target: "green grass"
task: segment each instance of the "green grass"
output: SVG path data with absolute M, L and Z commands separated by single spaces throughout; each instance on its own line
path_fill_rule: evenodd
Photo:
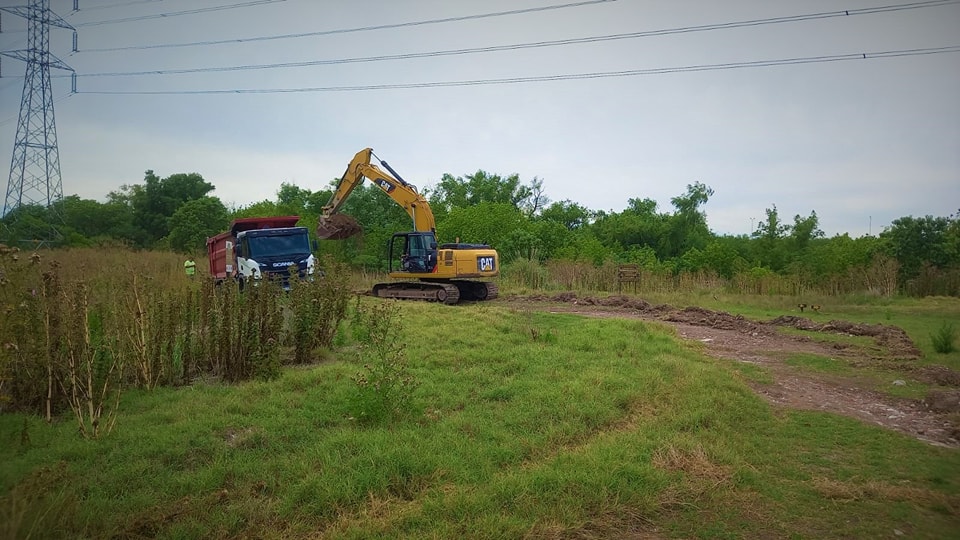
M 364 427 L 351 419 L 350 401 L 356 389 L 351 377 L 361 369 L 347 337 L 343 357 L 305 368 L 289 369 L 276 381 L 126 392 L 115 432 L 98 440 L 81 440 L 68 417 L 51 425 L 15 414 L 0 415 L 0 509 L 4 538 L 24 537 L 34 522 L 33 537 L 198 537 L 465 538 L 677 536 L 682 537 L 882 537 L 898 529 L 917 539 L 955 536 L 960 517 L 960 454 L 850 419 L 825 413 L 775 411 L 744 383 L 770 376 L 755 366 L 736 366 L 705 357 L 659 326 L 638 321 L 507 310 L 492 304 L 449 306 L 420 303 L 400 303 L 409 369 L 419 383 L 407 414 L 399 421 Z
M 806 353 L 796 353 L 790 355 L 785 361 L 786 364 L 821 373 L 840 374 L 849 374 L 851 371 L 848 365 L 842 361 L 835 359 L 819 355 Z
M 768 370 L 760 366 L 740 361 L 732 360 L 726 363 L 728 368 L 732 369 L 741 375 L 745 380 L 763 384 L 771 384 L 775 382 Z

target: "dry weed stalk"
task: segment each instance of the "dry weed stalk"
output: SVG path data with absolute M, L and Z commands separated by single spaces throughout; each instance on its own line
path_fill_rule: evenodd
M 134 274 L 132 291 L 133 297 L 133 316 L 132 320 L 133 326 L 130 330 L 130 342 L 132 346 L 136 363 L 140 386 L 148 390 L 154 388 L 159 380 L 159 375 L 150 356 L 148 336 L 149 332 L 149 320 L 141 297 L 141 293 L 137 277 Z
M 87 438 L 96 438 L 111 431 L 115 424 L 121 389 L 122 362 L 119 356 L 107 346 L 108 341 L 102 326 L 102 317 L 98 312 L 96 324 L 90 319 L 91 311 L 86 283 L 80 282 L 74 286 L 73 294 L 63 291 L 64 306 L 70 326 L 64 333 L 63 353 L 65 357 L 65 371 L 60 383 L 77 422 L 81 435 Z M 111 395 L 114 399 L 111 406 L 110 401 Z

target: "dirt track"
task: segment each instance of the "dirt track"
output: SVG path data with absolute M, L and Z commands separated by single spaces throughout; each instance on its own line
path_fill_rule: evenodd
M 694 307 L 681 309 L 664 305 L 653 305 L 637 297 L 613 296 L 604 298 L 578 297 L 574 292 L 553 295 L 515 296 L 501 298 L 498 303 L 531 309 L 531 304 L 541 305 L 543 310 L 568 312 L 595 317 L 631 317 L 659 321 L 673 326 L 680 337 L 702 343 L 708 353 L 714 356 L 762 366 L 773 379 L 773 384 L 750 383 L 756 392 L 777 406 L 837 413 L 904 433 L 930 444 L 960 448 L 960 373 L 944 366 L 918 365 L 921 354 L 904 330 L 894 326 L 851 323 L 847 321 L 831 321 L 822 325 L 804 317 L 784 316 L 765 322 L 750 321 L 741 316 Z M 851 367 L 883 366 L 909 372 L 912 379 L 940 387 L 921 400 L 893 397 L 868 388 L 876 383 L 868 378 L 834 375 L 798 369 L 783 362 L 788 355 L 799 352 L 843 359 Z M 778 327 L 791 327 L 811 332 L 833 333 L 870 337 L 876 345 L 868 347 L 815 341 L 807 337 L 786 334 L 778 331 Z

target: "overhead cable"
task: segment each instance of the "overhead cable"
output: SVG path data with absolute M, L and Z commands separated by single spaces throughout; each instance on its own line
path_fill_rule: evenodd
M 161 2 L 165 0 L 130 0 L 130 1 L 111 4 L 98 5 L 82 8 L 71 12 L 68 16 L 74 16 L 78 14 L 93 11 L 110 8 L 123 7 L 133 5 Z
M 98 48 L 84 49 L 78 52 L 107 52 L 137 50 L 186 47 L 244 43 L 332 35 L 388 29 L 463 21 L 495 17 L 518 15 L 522 14 L 569 8 L 612 2 L 618 0 L 584 0 L 570 3 L 512 10 L 444 18 L 369 26 L 299 33 L 204 41 L 105 48 Z
M 81 94 L 116 95 L 190 95 L 213 94 L 263 94 L 360 91 L 492 85 L 591 79 L 668 74 L 675 73 L 712 71 L 848 61 L 952 53 L 960 52 L 960 45 L 953 46 L 860 53 L 739 62 L 646 69 L 540 76 L 413 83 L 288 88 L 256 89 L 184 90 L 128 91 L 77 91 Z
M 925 2 L 918 2 L 857 10 L 847 10 L 715 24 L 587 37 L 504 45 L 375 56 L 291 62 L 226 66 L 118 72 L 103 72 L 83 74 L 82 77 L 116 77 L 185 74 L 291 68 L 370 62 L 401 60 L 518 50 L 639 38 L 682 33 L 786 23 L 856 15 L 890 12 L 949 4 L 959 4 L 960 0 L 934 0 Z
M 74 24 L 73 26 L 79 28 L 121 23 L 179 16 L 241 8 L 287 1 L 285 0 L 251 0 L 246 2 L 186 10 L 175 12 L 170 12 L 99 21 Z
M 53 104 L 59 103 L 75 95 L 75 92 L 70 92 L 54 100 Z M 12 116 L 14 117 L 9 117 L 0 121 L 0 126 L 6 125 L 14 121 L 19 119 L 19 116 Z

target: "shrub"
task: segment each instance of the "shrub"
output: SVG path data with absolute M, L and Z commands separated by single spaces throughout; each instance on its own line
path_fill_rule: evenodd
M 393 302 L 383 302 L 368 308 L 358 307 L 355 321 L 361 324 L 364 331 L 358 335 L 363 338 L 360 349 L 360 359 L 363 363 L 363 370 L 353 377 L 358 389 L 352 401 L 353 416 L 362 423 L 375 423 L 400 417 L 408 408 L 416 383 L 407 365 L 398 305 Z
M 294 348 L 294 363 L 305 363 L 316 358 L 316 352 L 318 348 L 330 347 L 336 334 L 341 322 L 346 317 L 347 305 L 351 294 L 348 284 L 349 275 L 344 265 L 334 263 L 329 257 L 325 257 L 323 265 L 324 274 L 313 281 L 292 281 L 293 285 L 290 296 L 291 325 L 289 336 Z
M 931 335 L 931 340 L 935 351 L 942 354 L 946 354 L 956 351 L 955 341 L 956 335 L 955 329 L 952 323 L 943 323 L 936 333 Z

